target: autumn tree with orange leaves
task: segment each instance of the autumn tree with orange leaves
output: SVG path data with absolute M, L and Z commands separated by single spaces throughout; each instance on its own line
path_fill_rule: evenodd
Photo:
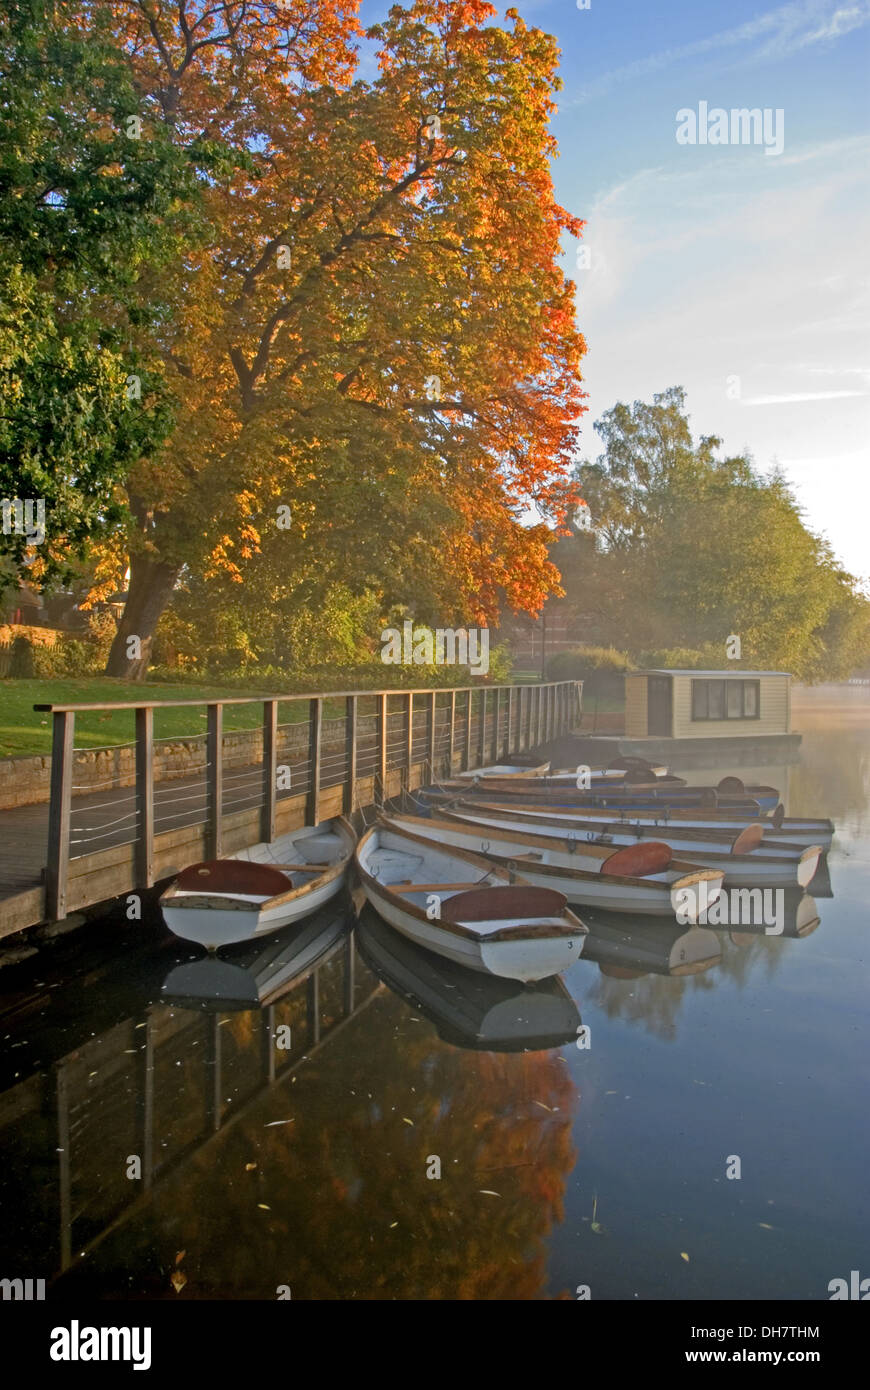
M 174 307 L 153 336 L 176 406 L 176 428 L 159 454 L 141 461 L 127 481 L 130 524 L 116 539 L 117 563 L 131 562 L 129 594 L 106 673 L 141 679 L 147 670 L 154 631 L 181 574 L 221 573 L 256 584 L 257 564 L 268 551 L 289 576 L 312 562 L 353 588 L 403 597 L 425 619 L 493 621 L 501 600 L 533 612 L 559 579 L 547 556 L 547 528 L 522 524 L 533 504 L 559 519 L 583 402 L 579 368 L 584 343 L 574 324 L 573 289 L 557 262 L 562 233 L 579 234 L 582 224 L 555 203 L 549 166 L 556 147 L 548 126 L 559 84 L 555 41 L 508 10 L 509 28 L 491 25 L 491 5 L 427 0 L 393 10 L 367 34 L 379 54 L 379 77 L 354 82 L 358 30 L 352 0 L 215 0 L 117 0 L 107 7 L 141 99 L 144 139 L 157 122 L 183 147 L 205 139 L 225 148 L 226 161 L 201 181 L 209 232 L 159 280 Z

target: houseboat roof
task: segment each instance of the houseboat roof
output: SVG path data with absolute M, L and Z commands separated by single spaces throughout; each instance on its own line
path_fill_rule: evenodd
M 790 672 L 768 670 L 764 671 L 746 670 L 742 668 L 732 668 L 728 670 L 698 670 L 690 668 L 649 668 L 626 673 L 630 675 L 664 675 L 668 676 L 685 675 L 699 677 L 732 677 L 791 676 Z

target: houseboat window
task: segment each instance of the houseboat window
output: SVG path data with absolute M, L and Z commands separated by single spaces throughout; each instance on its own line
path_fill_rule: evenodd
M 738 719 L 757 719 L 759 715 L 760 694 L 758 681 L 730 680 L 692 680 L 692 721 Z

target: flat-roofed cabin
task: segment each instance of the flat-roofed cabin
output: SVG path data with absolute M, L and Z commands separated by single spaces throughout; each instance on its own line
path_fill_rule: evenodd
M 750 671 L 668 670 L 633 671 L 625 676 L 625 737 L 702 738 L 778 735 L 791 733 L 790 673 L 775 671 Z

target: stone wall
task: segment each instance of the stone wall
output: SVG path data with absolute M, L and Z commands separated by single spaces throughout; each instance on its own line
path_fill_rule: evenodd
M 135 748 L 131 743 L 116 747 L 76 752 L 74 758 L 73 795 L 82 795 L 135 785 Z M 51 755 L 39 755 L 0 759 L 0 809 L 45 802 L 50 800 Z M 203 770 L 206 762 L 206 737 L 202 736 L 155 740 L 155 783 L 187 777 Z M 223 737 L 223 765 L 225 770 L 256 765 L 262 763 L 263 747 L 262 729 L 226 733 Z M 279 725 L 278 760 L 304 757 L 308 749 L 308 722 Z M 344 719 L 323 721 L 322 748 L 323 752 L 344 749 Z

